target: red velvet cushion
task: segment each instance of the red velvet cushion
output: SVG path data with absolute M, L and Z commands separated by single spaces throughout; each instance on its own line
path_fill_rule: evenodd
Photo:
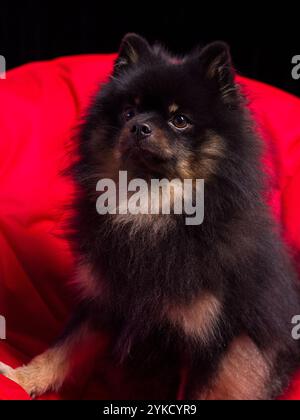
M 0 80 L 0 312 L 7 320 L 7 341 L 0 341 L 0 360 L 16 367 L 46 348 L 58 333 L 75 300 L 72 291 L 72 257 L 67 243 L 58 236 L 65 211 L 63 206 L 70 198 L 72 187 L 59 173 L 67 164 L 66 146 L 72 134 L 72 130 L 99 82 L 106 80 L 111 69 L 114 56 L 110 55 L 61 58 L 50 62 L 30 64 L 9 72 L 6 80 Z M 251 106 L 268 148 L 266 164 L 276 176 L 271 201 L 276 215 L 282 223 L 286 239 L 292 245 L 300 273 L 300 219 L 298 212 L 300 205 L 300 100 L 274 88 L 251 80 L 240 78 L 252 101 Z M 103 362 L 96 374 L 72 388 L 72 398 L 112 398 L 115 378 L 119 373 Z M 0 376 L 0 399 L 25 399 L 29 397 L 17 385 Z M 300 398 L 300 372 L 284 397 L 288 399 Z M 64 398 L 64 395 L 50 395 L 46 398 Z M 103 341 L 103 355 L 105 352 L 105 341 Z

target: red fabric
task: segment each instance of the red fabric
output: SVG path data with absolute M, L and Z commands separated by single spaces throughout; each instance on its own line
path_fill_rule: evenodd
M 0 312 L 7 319 L 7 341 L 0 341 L 0 360 L 17 367 L 45 349 L 59 332 L 75 300 L 72 292 L 71 277 L 73 261 L 67 243 L 57 235 L 65 211 L 63 206 L 70 198 L 72 187 L 60 174 L 67 161 L 66 146 L 72 134 L 72 130 L 98 84 L 106 80 L 111 69 L 114 55 L 95 55 L 63 58 L 49 62 L 30 64 L 9 72 L 6 80 L 0 80 Z M 249 95 L 252 102 L 251 107 L 268 148 L 266 164 L 276 177 L 271 199 L 275 214 L 282 223 L 286 240 L 291 243 L 300 273 L 300 218 L 298 214 L 300 206 L 300 100 L 277 89 L 255 81 L 239 78 Z M 97 370 L 98 375 L 85 375 L 85 380 L 78 380 L 68 397 L 79 398 L 113 398 L 114 383 L 120 372 L 112 371 L 108 363 L 103 362 Z M 0 399 L 29 399 L 26 393 L 14 383 L 0 376 Z M 285 394 L 284 399 L 300 399 L 300 371 Z M 46 396 L 48 400 L 66 398 L 66 394 Z M 105 339 L 102 351 L 105 355 Z

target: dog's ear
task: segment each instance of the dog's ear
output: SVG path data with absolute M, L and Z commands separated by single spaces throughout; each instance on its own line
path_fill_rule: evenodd
M 144 58 L 150 56 L 151 52 L 151 48 L 147 41 L 142 37 L 138 35 L 133 33 L 129 33 L 122 40 L 118 56 L 116 60 L 114 70 L 114 74 L 120 74 L 123 70 L 127 69 L 132 66 L 136 65 Z
M 223 99 L 226 102 L 231 102 L 237 98 L 237 92 L 235 82 L 235 72 L 233 66 L 229 47 L 226 43 L 219 41 L 210 44 L 200 51 L 199 57 L 202 75 L 205 80 L 214 82 L 219 89 Z

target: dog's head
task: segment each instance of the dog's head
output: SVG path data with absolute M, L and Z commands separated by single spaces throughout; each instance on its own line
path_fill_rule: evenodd
M 176 58 L 167 53 L 164 49 L 158 46 L 151 47 L 146 40 L 136 34 L 129 34 L 123 39 L 110 81 L 102 89 L 92 111 L 88 147 L 91 161 L 96 171 L 105 175 L 112 175 L 120 170 L 126 170 L 134 176 L 142 178 L 172 178 L 187 179 L 202 178 L 207 179 L 218 171 L 219 164 L 226 155 L 227 151 L 237 146 L 230 143 L 230 136 L 233 131 L 233 124 L 237 119 L 237 110 L 239 106 L 240 97 L 234 81 L 234 72 L 228 47 L 223 42 L 215 42 L 202 49 L 198 49 L 186 57 Z

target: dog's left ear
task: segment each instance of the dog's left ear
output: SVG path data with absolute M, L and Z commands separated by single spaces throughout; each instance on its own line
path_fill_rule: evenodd
M 235 73 L 232 62 L 229 46 L 223 42 L 218 41 L 210 44 L 201 50 L 199 59 L 202 71 L 202 76 L 208 81 L 214 82 L 218 87 L 224 102 L 231 102 L 237 98 L 237 94 L 235 82 Z
M 147 41 L 142 37 L 138 35 L 133 33 L 129 33 L 122 40 L 118 56 L 115 63 L 114 72 L 116 74 L 118 74 L 132 66 L 137 65 L 144 57 L 150 56 L 151 52 L 151 48 Z

